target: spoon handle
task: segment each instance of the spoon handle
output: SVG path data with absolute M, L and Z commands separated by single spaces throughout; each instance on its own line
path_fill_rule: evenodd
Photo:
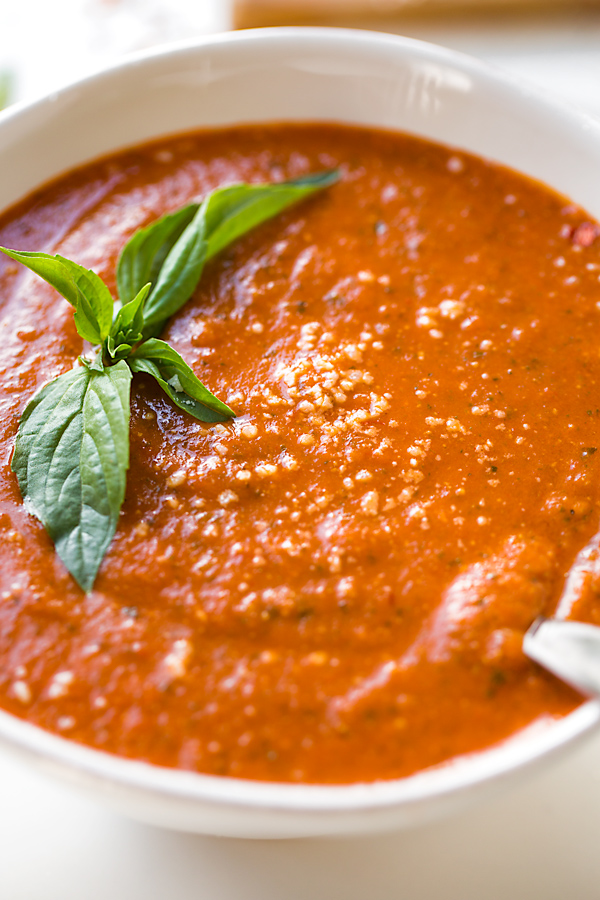
M 579 622 L 538 618 L 525 635 L 523 645 L 525 654 L 582 693 L 600 698 L 600 627 Z

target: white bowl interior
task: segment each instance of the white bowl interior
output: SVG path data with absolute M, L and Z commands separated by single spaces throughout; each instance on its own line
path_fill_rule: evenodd
M 13 202 L 34 186 L 69 168 L 113 150 L 161 135 L 195 128 L 251 121 L 320 120 L 349 122 L 408 131 L 469 150 L 515 168 L 551 185 L 600 216 L 600 182 L 589 174 L 597 170 L 599 123 L 546 99 L 540 92 L 461 54 L 409 39 L 365 32 L 330 29 L 267 29 L 219 36 L 194 45 L 139 56 L 28 106 L 3 113 L 2 162 L 10 175 L 0 182 L 0 209 Z
M 270 29 L 228 35 L 141 56 L 30 105 L 0 114 L 0 209 L 63 171 L 111 151 L 162 135 L 202 127 L 254 121 L 324 120 L 356 123 L 411 132 L 483 155 L 513 167 L 548 184 L 600 216 L 600 125 L 468 58 L 430 45 L 386 35 L 323 29 Z M 0 712 L 0 742 L 133 816 L 164 825 L 216 834 L 262 837 L 359 832 L 421 822 L 461 805 L 513 774 L 586 735 L 600 719 L 600 706 L 589 703 L 560 722 L 521 735 L 492 750 L 397 782 L 335 787 L 269 785 L 190 774 L 130 762 L 76 745 Z

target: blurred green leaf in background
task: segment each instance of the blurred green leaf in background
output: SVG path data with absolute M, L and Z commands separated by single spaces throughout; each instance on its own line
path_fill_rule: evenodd
M 0 110 L 2 110 L 12 102 L 13 88 L 13 77 L 11 72 L 7 70 L 0 70 Z

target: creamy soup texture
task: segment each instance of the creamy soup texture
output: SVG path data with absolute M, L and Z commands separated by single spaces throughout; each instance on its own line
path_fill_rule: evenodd
M 400 134 L 331 125 L 253 125 L 181 136 L 123 152 L 72 172 L 23 201 L 0 219 L 0 245 L 61 254 L 97 271 L 112 288 L 118 252 L 136 229 L 223 184 L 239 181 L 275 181 L 339 165 L 342 181 L 250 232 L 209 264 L 193 297 L 163 333 L 209 388 L 238 414 L 229 424 L 203 425 L 173 406 L 145 376 L 134 376 L 129 481 L 118 530 L 93 590 L 85 596 L 65 570 L 42 526 L 23 507 L 9 460 L 19 417 L 36 388 L 72 367 L 83 348 L 67 304 L 50 287 L 8 259 L 0 259 L 0 704 L 10 712 L 66 737 L 122 756 L 213 774 L 282 781 L 339 783 L 400 777 L 499 742 L 525 726 L 570 712 L 582 699 L 522 656 L 522 636 L 538 614 L 552 614 L 577 555 L 598 529 L 600 421 L 600 282 L 599 229 L 584 211 L 530 179 L 465 153 Z M 599 586 L 592 570 L 573 596 L 573 615 L 600 622 Z

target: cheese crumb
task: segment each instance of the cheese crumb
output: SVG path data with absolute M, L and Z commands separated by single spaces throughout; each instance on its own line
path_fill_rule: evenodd
M 266 478 L 274 476 L 278 470 L 277 466 L 269 463 L 263 463 L 257 465 L 254 470 L 257 475 L 261 478 Z
M 164 660 L 164 666 L 171 678 L 180 678 L 185 674 L 188 661 L 192 651 L 192 647 L 190 641 L 186 639 L 178 639 L 173 644 L 171 650 Z
M 239 501 L 239 497 L 234 491 L 230 490 L 225 490 L 219 494 L 218 499 L 219 502 L 222 507 L 227 507 Z
M 66 694 L 71 683 L 73 682 L 74 678 L 73 672 L 69 671 L 60 671 L 55 674 L 48 690 L 48 696 L 53 699 L 58 698 Z
M 57 721 L 57 725 L 59 729 L 64 730 L 68 730 L 72 729 L 75 725 L 75 719 L 71 716 L 61 716 Z
M 251 439 L 256 438 L 258 434 L 258 430 L 257 426 L 251 423 L 245 423 L 240 429 L 240 436 L 246 439 Z
M 378 512 L 379 500 L 379 493 L 375 489 L 374 491 L 370 491 L 363 495 L 360 502 L 361 510 L 365 515 L 376 516 Z
M 175 488 L 180 486 L 186 482 L 188 476 L 186 470 L 180 469 L 174 473 L 168 478 L 166 483 L 168 488 Z
M 12 687 L 12 691 L 14 695 L 22 704 L 27 705 L 31 703 L 32 697 L 31 691 L 29 686 L 24 680 L 18 680 L 13 682 Z

